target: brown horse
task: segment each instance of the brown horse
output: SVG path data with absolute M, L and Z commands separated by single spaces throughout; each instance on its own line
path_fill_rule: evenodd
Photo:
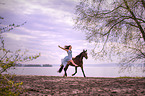
M 82 52 L 74 58 L 73 59 L 74 63 L 78 65 L 79 66 L 75 66 L 75 73 L 71 75 L 74 76 L 77 72 L 77 67 L 81 67 L 84 77 L 86 77 L 83 69 L 83 58 L 84 56 L 87 60 L 88 58 L 87 53 L 87 49 L 86 52 L 84 49 L 83 52 Z M 66 72 L 68 68 L 69 65 L 74 66 L 71 62 L 68 62 L 64 69 L 65 74 L 63 75 L 67 77 L 67 72 Z M 62 64 L 58 72 L 61 73 L 62 70 L 64 66 Z

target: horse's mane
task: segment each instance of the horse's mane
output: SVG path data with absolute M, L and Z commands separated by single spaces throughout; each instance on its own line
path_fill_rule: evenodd
M 80 58 L 83 52 L 80 53 L 80 54 L 76 56 L 76 58 L 79 57 Z

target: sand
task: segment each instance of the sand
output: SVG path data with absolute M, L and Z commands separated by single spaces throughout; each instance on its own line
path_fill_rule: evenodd
M 26 92 L 21 93 L 21 95 L 19 96 L 73 96 L 95 96 L 145 96 L 145 79 L 138 79 L 118 78 L 100 78 L 86 77 L 88 78 L 80 77 L 68 77 L 50 76 L 17 76 L 13 79 L 17 82 L 23 82 L 22 88 L 26 90 Z

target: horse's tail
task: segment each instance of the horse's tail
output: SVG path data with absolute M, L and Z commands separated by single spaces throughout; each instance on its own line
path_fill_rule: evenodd
M 61 65 L 60 70 L 59 68 L 58 72 L 61 73 L 64 66 L 65 65 Z

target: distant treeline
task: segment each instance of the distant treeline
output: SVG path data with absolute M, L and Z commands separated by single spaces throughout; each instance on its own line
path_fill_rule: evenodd
M 52 67 L 52 65 L 48 64 L 15 64 L 17 68 L 18 67 Z

